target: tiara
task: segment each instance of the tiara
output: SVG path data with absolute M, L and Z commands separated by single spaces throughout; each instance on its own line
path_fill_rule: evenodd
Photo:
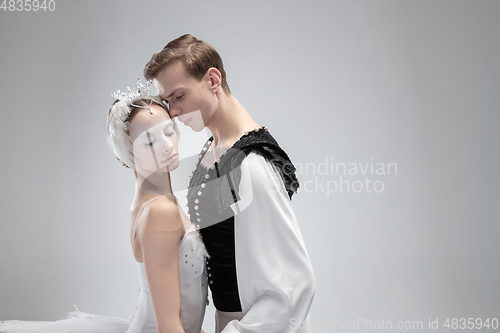
M 110 95 L 113 95 L 111 96 L 121 101 L 130 101 L 134 99 L 139 98 L 143 96 L 148 94 L 149 87 L 153 81 L 151 80 L 147 81 L 146 84 L 143 84 L 140 79 L 141 78 L 138 78 L 137 83 L 137 87 L 135 90 L 131 90 L 131 88 L 127 87 L 125 92 L 120 92 L 122 91 L 118 90 Z
M 118 90 L 110 95 L 120 101 L 130 102 L 136 99 L 144 96 L 148 94 L 149 87 L 153 81 L 151 80 L 147 81 L 144 85 L 138 77 L 137 83 L 137 87 L 134 91 L 129 87 L 126 88 L 127 92 L 122 92 Z M 151 106 L 153 102 L 153 99 L 151 99 L 149 106 L 143 106 L 137 105 L 133 103 L 130 103 L 131 106 L 141 108 L 147 108 L 152 115 L 153 111 L 151 110 Z

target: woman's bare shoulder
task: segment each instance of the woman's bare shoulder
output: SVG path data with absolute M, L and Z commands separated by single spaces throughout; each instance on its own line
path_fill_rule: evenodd
M 138 226 L 139 236 L 141 238 L 147 237 L 159 232 L 180 232 L 182 235 L 183 227 L 182 219 L 175 199 L 162 196 L 146 204 L 140 218 L 140 222 Z

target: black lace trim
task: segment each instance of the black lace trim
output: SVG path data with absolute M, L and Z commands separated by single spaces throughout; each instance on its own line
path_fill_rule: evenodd
M 212 181 L 223 176 L 229 176 L 221 178 L 216 196 L 216 200 L 222 210 L 226 210 L 228 206 L 239 200 L 238 191 L 241 176 L 241 172 L 239 168 L 244 158 L 252 152 L 259 154 L 275 166 L 280 173 L 282 179 L 290 199 L 300 186 L 295 173 L 296 169 L 286 153 L 268 131 L 261 127 L 258 131 L 252 131 L 247 134 L 242 136 L 227 152 L 220 160 L 214 164 L 214 168 L 207 171 L 200 163 L 207 151 L 202 151 L 196 168 L 191 179 L 189 186 L 188 200 L 193 199 L 196 193 L 195 188 L 205 181 Z M 208 143 L 214 141 L 212 136 L 207 142 L 204 147 L 209 147 Z M 205 174 L 210 174 L 210 179 L 204 179 Z

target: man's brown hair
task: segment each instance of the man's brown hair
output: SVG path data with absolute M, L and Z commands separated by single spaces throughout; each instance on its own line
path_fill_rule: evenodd
M 221 86 L 226 94 L 231 93 L 226 80 L 226 75 L 221 57 L 215 49 L 208 43 L 189 34 L 187 34 L 170 41 L 160 52 L 153 55 L 151 59 L 146 65 L 143 73 L 146 80 L 152 80 L 168 65 L 176 61 L 181 61 L 188 73 L 198 80 L 201 80 L 209 68 L 214 67 L 220 71 L 222 79 Z

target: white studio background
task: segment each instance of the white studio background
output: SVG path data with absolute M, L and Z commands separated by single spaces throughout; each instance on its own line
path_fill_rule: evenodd
M 129 242 L 129 207 L 133 192 L 133 173 L 119 165 L 107 144 L 105 122 L 113 91 L 134 85 L 146 62 L 170 40 L 188 32 L 209 42 L 222 54 L 232 93 L 260 124 L 267 126 L 297 166 L 301 189 L 292 202 L 315 271 L 317 291 L 310 313 L 314 332 L 334 332 L 336 323 L 361 319 L 374 322 L 422 321 L 426 332 L 429 320 L 443 324 L 446 318 L 500 318 L 500 178 L 500 111 L 500 1 L 79 1 L 55 0 L 55 11 L 0 11 L 1 176 L 0 223 L 0 319 L 55 320 L 64 318 L 75 304 L 82 311 L 121 317 L 131 317 L 137 305 L 138 278 Z M 198 151 L 208 134 L 204 132 L 194 136 L 183 130 L 181 153 L 186 161 Z M 174 176 L 179 190 L 187 180 L 191 161 Z M 205 328 L 213 332 L 213 306 L 207 314 Z M 374 330 L 363 325 L 358 331 Z

